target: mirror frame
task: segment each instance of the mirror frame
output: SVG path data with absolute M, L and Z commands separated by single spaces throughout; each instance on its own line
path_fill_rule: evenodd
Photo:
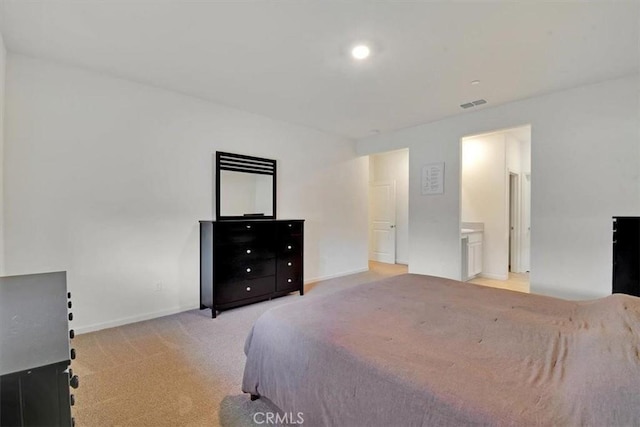
M 216 221 L 232 220 L 271 219 L 276 219 L 276 168 L 276 160 L 232 153 L 216 151 Z M 221 196 L 221 171 L 224 170 L 265 175 L 269 175 L 273 177 L 272 200 L 272 215 L 258 215 L 226 216 L 221 215 L 220 194 Z

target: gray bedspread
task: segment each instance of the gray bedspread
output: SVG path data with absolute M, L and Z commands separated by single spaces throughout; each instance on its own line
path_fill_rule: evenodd
M 616 294 L 595 301 L 575 302 L 490 288 L 434 277 L 408 274 L 356 287 L 323 297 L 311 298 L 272 309 L 257 320 L 247 340 L 243 391 L 268 398 L 285 412 L 303 413 L 304 425 L 348 426 L 543 425 L 640 426 L 640 298 Z

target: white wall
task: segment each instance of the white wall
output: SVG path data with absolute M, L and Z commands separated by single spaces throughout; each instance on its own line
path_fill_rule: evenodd
M 4 242 L 4 212 L 5 208 L 4 191 L 4 186 L 3 182 L 4 176 L 4 126 L 5 104 L 5 90 L 6 68 L 6 59 L 7 55 L 2 34 L 0 34 L 0 275 L 4 275 L 5 267 Z
M 460 278 L 460 141 L 463 136 L 476 134 L 528 124 L 532 125 L 531 159 L 532 175 L 531 202 L 532 206 L 531 265 L 531 292 L 551 295 L 584 298 L 604 296 L 611 293 L 611 217 L 615 215 L 640 215 L 640 156 L 639 76 L 635 75 L 466 113 L 436 122 L 394 132 L 370 137 L 358 142 L 358 152 L 363 155 L 409 147 L 411 152 L 409 197 L 410 245 L 409 271 L 455 278 Z M 445 161 L 445 194 L 440 196 L 421 196 L 420 191 L 420 168 L 424 163 Z
M 512 172 L 518 174 L 520 174 L 522 170 L 521 161 L 521 148 L 520 143 L 513 135 L 506 131 L 504 134 L 505 141 L 506 155 L 506 163 L 507 173 Z
M 214 154 L 217 150 L 272 158 L 278 161 L 278 218 L 305 218 L 305 280 L 367 270 L 367 219 L 368 159 L 356 157 L 354 142 L 305 128 L 280 122 L 156 88 L 12 54 L 8 59 L 5 157 L 6 237 L 7 273 L 15 274 L 67 269 L 70 290 L 74 293 L 75 330 L 84 331 L 197 307 L 199 291 L 198 220 L 213 218 Z
M 507 208 L 508 204 L 507 181 L 507 173 L 506 168 L 509 151 L 506 146 L 506 138 L 504 133 L 493 133 L 493 134 L 464 138 L 462 144 L 461 218 L 462 222 L 478 222 L 484 224 L 483 243 L 483 261 L 482 276 L 505 281 L 508 277 L 508 225 L 509 221 Z
M 396 151 L 373 155 L 370 159 L 370 179 L 372 182 L 381 181 L 395 181 L 396 185 L 396 263 L 403 264 L 408 264 L 409 258 L 409 229 L 408 206 L 408 183 L 409 154 L 409 150 L 398 150 Z

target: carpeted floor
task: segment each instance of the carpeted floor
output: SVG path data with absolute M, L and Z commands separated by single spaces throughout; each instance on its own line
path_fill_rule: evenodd
M 80 388 L 75 391 L 76 401 L 73 411 L 77 426 L 253 426 L 253 413 L 274 410 L 263 399 L 251 403 L 248 396 L 240 392 L 245 357 L 243 351 L 244 341 L 253 322 L 265 311 L 272 307 L 295 302 L 301 297 L 295 294 L 289 296 L 224 312 L 215 319 L 211 319 L 209 310 L 195 310 L 152 320 L 76 336 L 73 343 L 78 355 L 71 367 L 80 378 Z M 371 263 L 371 271 L 306 285 L 304 298 L 312 298 L 353 286 L 406 272 L 406 266 Z

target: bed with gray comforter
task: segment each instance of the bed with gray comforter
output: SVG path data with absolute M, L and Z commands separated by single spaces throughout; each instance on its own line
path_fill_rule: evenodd
M 324 297 L 312 298 L 272 309 L 257 320 L 247 340 L 243 391 L 267 398 L 285 412 L 302 413 L 304 425 L 343 426 L 547 425 L 640 426 L 640 298 L 616 294 L 594 301 L 575 302 L 490 288 L 434 277 L 407 274 L 359 286 Z

